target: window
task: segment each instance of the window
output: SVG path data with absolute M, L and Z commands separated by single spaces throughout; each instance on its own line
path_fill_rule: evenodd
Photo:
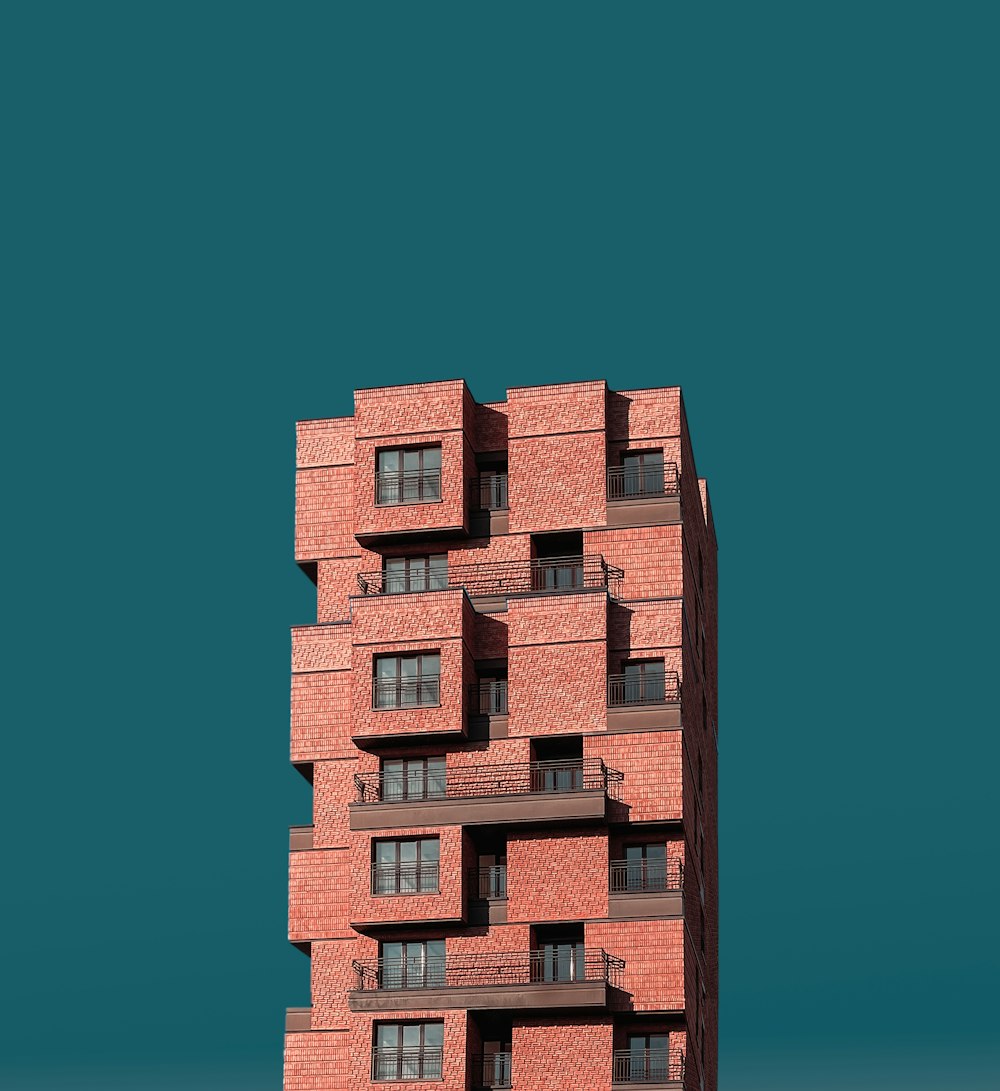
M 417 448 L 381 450 L 377 455 L 376 490 L 376 505 L 396 505 L 437 501 L 441 499 L 441 446 Z
M 407 557 L 387 558 L 383 559 L 383 593 L 390 593 L 414 592 L 446 588 L 448 584 L 447 567 L 447 554 L 436 554 Z
M 446 770 L 444 757 L 412 759 L 383 759 L 382 764 L 382 802 L 443 798 L 446 794 Z
M 562 936 L 553 935 L 549 940 L 540 942 L 533 956 L 533 980 L 547 982 L 564 982 L 585 980 L 585 949 L 583 940 L 577 935 L 566 934 Z
M 622 496 L 627 497 L 656 496 L 664 493 L 663 454 L 662 449 L 622 453 Z
M 440 705 L 440 656 L 437 652 L 414 655 L 377 657 L 374 661 L 373 709 L 397 709 Z
M 669 1072 L 669 1034 L 629 1034 L 628 1039 L 628 1069 L 627 1082 L 666 1082 L 671 1078 Z
M 667 848 L 665 842 L 627 845 L 625 849 L 625 862 L 624 875 L 625 889 L 631 891 L 662 891 L 667 889 Z
M 443 1022 L 428 1022 L 424 1023 L 404 1023 L 376 1024 L 372 1074 L 372 1079 L 376 1081 L 399 1080 L 422 1080 L 440 1079 L 442 1075 L 443 1043 Z
M 425 941 L 396 941 L 380 943 L 380 962 L 381 966 L 380 989 L 424 988 L 445 985 L 445 940 L 429 940 Z
M 623 665 L 624 678 L 623 697 L 623 704 L 641 704 L 665 701 L 665 673 L 664 660 L 660 659 L 626 661 Z
M 433 838 L 375 842 L 373 848 L 372 883 L 372 893 L 378 895 L 399 894 L 437 893 L 439 889 L 439 863 L 440 847 L 439 838 Z

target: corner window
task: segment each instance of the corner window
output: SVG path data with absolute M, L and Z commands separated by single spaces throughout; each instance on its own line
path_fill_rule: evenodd
M 372 882 L 372 893 L 378 895 L 437 893 L 439 889 L 439 869 L 440 841 L 436 838 L 376 841 L 373 847 Z
M 388 558 L 383 559 L 383 592 L 388 594 L 443 589 L 448 587 L 448 571 L 447 554 L 435 554 L 404 557 Z
M 440 705 L 440 654 L 436 652 L 401 656 L 381 656 L 374 659 L 373 698 L 373 709 L 398 709 Z
M 373 1081 L 432 1080 L 441 1079 L 443 1064 L 443 1022 L 416 1022 L 412 1023 L 390 1023 L 376 1024 L 375 1028 L 372 1071 Z
M 401 448 L 382 450 L 377 453 L 376 488 L 376 505 L 396 505 L 439 501 L 441 497 L 441 470 L 442 462 L 440 445 L 416 448 Z

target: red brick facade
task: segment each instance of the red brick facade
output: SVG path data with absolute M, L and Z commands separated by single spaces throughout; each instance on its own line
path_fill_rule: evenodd
M 600 381 L 511 389 L 506 401 L 477 405 L 462 380 L 356 392 L 354 416 L 298 424 L 295 556 L 317 586 L 317 622 L 292 631 L 291 760 L 314 787 L 312 826 L 293 828 L 289 872 L 289 939 L 311 958 L 311 1008 L 288 1010 L 284 1091 L 369 1091 L 390 1083 L 415 1091 L 623 1091 L 630 1087 L 717 1091 L 718 902 L 716 814 L 717 650 L 716 543 L 707 486 L 697 475 L 679 388 L 614 392 Z

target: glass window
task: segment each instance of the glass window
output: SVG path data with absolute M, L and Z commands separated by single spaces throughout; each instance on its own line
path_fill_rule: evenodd
M 666 1082 L 670 1077 L 669 1070 L 669 1034 L 628 1035 L 629 1082 Z
M 435 652 L 416 655 L 376 657 L 374 661 L 373 707 L 380 709 L 410 708 L 424 706 L 437 706 L 440 702 L 440 654 Z
M 383 593 L 393 593 L 413 592 L 448 588 L 447 554 L 434 554 L 409 557 L 385 558 L 383 562 Z
M 663 450 L 647 450 L 645 451 L 627 452 L 622 455 L 622 483 L 623 495 L 627 497 L 663 495 L 664 489 L 663 463 Z
M 443 1023 L 437 1022 L 376 1024 L 372 1078 L 376 1080 L 401 1080 L 440 1079 L 442 1072 L 443 1040 Z
M 667 889 L 667 852 L 666 843 L 636 844 L 625 846 L 625 884 L 627 890 L 638 891 L 658 891 Z
M 441 498 L 441 446 L 419 448 L 382 450 L 377 452 L 376 503 L 382 505 L 430 502 Z
M 382 759 L 382 801 L 387 802 L 418 799 L 443 798 L 446 794 L 446 763 L 444 757 L 412 759 Z
M 380 945 L 381 973 L 380 987 L 384 989 L 426 988 L 445 984 L 445 940 L 430 940 L 426 941 L 401 941 L 385 942 Z
M 439 888 L 439 861 L 440 847 L 438 838 L 379 841 L 374 843 L 372 893 L 377 894 L 400 894 L 437 893 Z
M 661 702 L 665 700 L 665 673 L 664 660 L 660 659 L 631 661 L 623 663 L 624 677 L 624 684 L 623 688 L 625 704 L 637 704 Z

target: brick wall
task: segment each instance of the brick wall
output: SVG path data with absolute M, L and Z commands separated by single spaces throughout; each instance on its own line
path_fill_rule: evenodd
M 608 837 L 605 829 L 590 827 L 547 831 L 515 832 L 512 828 L 507 839 L 508 877 L 507 881 L 508 901 L 508 921 L 574 921 L 594 917 L 608 917 Z
M 508 684 L 509 730 L 511 736 L 606 730 L 607 598 L 604 592 L 557 596 L 542 596 L 511 600 L 507 612 L 509 640 L 509 680 Z
M 366 923 L 404 921 L 453 920 L 463 918 L 465 860 L 463 854 L 462 828 L 458 826 L 381 829 L 377 833 L 353 832 L 349 863 L 342 864 L 350 869 L 350 916 L 353 921 Z M 376 895 L 372 893 L 371 865 L 374 858 L 373 846 L 376 841 L 437 837 L 440 843 L 439 892 L 398 895 Z
M 708 489 L 698 477 L 679 388 L 612 392 L 602 381 L 513 389 L 505 402 L 477 405 L 462 381 L 357 391 L 354 417 L 301 422 L 297 429 L 296 558 L 315 575 L 319 623 L 293 629 L 292 758 L 313 768 L 315 849 L 290 854 L 289 934 L 312 945 L 313 1032 L 286 1035 L 285 1091 L 374 1091 L 370 1070 L 374 1022 L 438 1019 L 446 1026 L 444 1080 L 406 1083 L 407 1091 L 467 1091 L 466 1058 L 482 1046 L 475 1022 L 464 1012 L 351 1013 L 347 1002 L 352 958 L 377 958 L 378 940 L 351 928 L 350 922 L 380 923 L 382 934 L 407 921 L 410 939 L 446 937 L 449 956 L 528 951 L 536 923 L 584 920 L 587 945 L 624 958 L 627 1003 L 599 1016 L 513 1014 L 514 1081 L 519 1091 L 609 1090 L 612 1047 L 623 1047 L 630 1017 L 688 1008 L 668 1021 L 672 1047 L 688 1045 L 688 1087 L 716 1091 L 718 964 L 715 738 L 717 575 L 714 530 Z M 612 816 L 669 841 L 669 855 L 685 861 L 685 920 L 608 921 L 608 857 L 620 858 L 630 830 L 599 824 L 557 828 L 508 827 L 508 923 L 491 927 L 433 923 L 461 919 L 465 907 L 464 875 L 476 860 L 473 833 L 460 827 L 349 831 L 354 772 L 376 772 L 383 758 L 446 754 L 448 769 L 528 762 L 533 737 L 582 734 L 585 758 L 598 757 L 626 776 Z M 529 560 L 533 534 L 583 529 L 583 552 L 600 554 L 626 573 L 613 602 L 603 593 L 511 598 L 506 608 L 479 614 L 461 590 L 385 597 L 360 594 L 358 572 L 380 571 L 385 557 L 446 552 L 450 567 Z M 607 528 L 606 469 L 626 449 L 653 449 L 680 466 L 682 525 Z M 682 729 L 607 735 L 606 676 L 628 658 L 660 658 L 683 678 Z M 441 837 L 440 894 L 373 897 L 370 874 L 373 839 L 436 835 Z M 376 713 L 371 706 L 372 655 L 433 650 L 442 654 L 441 707 Z M 442 448 L 442 502 L 381 507 L 374 504 L 375 458 L 379 448 L 440 443 Z M 509 668 L 509 737 L 477 742 L 442 734 L 462 731 L 475 661 L 507 659 Z M 474 453 L 503 454 L 509 460 L 509 533 L 469 539 L 469 484 L 478 474 Z M 702 891 L 705 901 L 704 945 L 700 921 Z

